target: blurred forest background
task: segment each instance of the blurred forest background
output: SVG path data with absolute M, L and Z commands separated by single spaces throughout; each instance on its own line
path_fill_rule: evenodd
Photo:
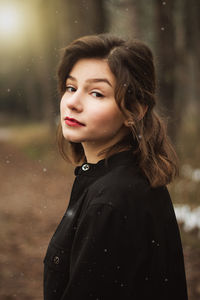
M 22 0 L 0 0 L 0 157 L 1 161 L 0 172 L 1 199 L 0 204 L 0 237 L 1 241 L 0 256 L 0 299 L 5 300 L 19 299 L 24 300 L 42 299 L 42 283 L 43 259 L 49 240 L 62 216 L 67 206 L 71 186 L 74 178 L 73 169 L 60 158 L 56 146 L 56 128 L 59 118 L 59 97 L 57 92 L 56 71 L 62 49 L 73 39 L 83 35 L 106 32 L 110 32 L 125 38 L 137 38 L 147 43 L 154 52 L 157 71 L 158 97 L 158 108 L 167 119 L 169 133 L 174 143 L 180 159 L 180 177 L 169 187 L 180 227 L 182 236 L 189 296 L 190 300 L 200 299 L 200 141 L 199 133 L 200 129 L 200 83 L 200 0 L 97 0 L 36 0 L 32 1 Z

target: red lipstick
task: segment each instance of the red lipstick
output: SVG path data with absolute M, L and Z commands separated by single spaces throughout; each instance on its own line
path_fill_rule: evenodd
M 77 127 L 84 126 L 84 124 L 80 123 L 80 122 L 73 118 L 66 117 L 65 119 L 64 119 L 66 124 L 70 126 Z

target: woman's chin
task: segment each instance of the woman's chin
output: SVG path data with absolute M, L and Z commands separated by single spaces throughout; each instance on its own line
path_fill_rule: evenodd
M 82 143 L 83 141 L 83 140 L 77 137 L 73 137 L 69 135 L 63 134 L 64 137 L 67 141 L 75 143 Z

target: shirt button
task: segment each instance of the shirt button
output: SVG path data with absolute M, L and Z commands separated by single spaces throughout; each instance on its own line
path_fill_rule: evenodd
M 53 260 L 54 264 L 59 264 L 60 259 L 59 258 L 58 256 L 54 256 Z
M 85 164 L 82 166 L 82 170 L 85 171 L 89 170 L 89 164 Z

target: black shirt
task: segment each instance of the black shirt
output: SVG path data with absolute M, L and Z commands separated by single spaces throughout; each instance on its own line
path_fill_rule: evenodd
M 171 200 L 166 187 L 151 188 L 145 177 L 141 174 L 131 151 L 123 151 L 109 157 L 107 165 L 104 159 L 95 164 L 87 163 L 75 168 L 76 177 L 73 185 L 69 205 L 59 225 L 50 242 L 44 261 L 44 300 L 50 300 L 130 300 L 142 300 L 146 299 L 163 300 L 187 300 L 187 292 L 182 248 L 179 231 Z

